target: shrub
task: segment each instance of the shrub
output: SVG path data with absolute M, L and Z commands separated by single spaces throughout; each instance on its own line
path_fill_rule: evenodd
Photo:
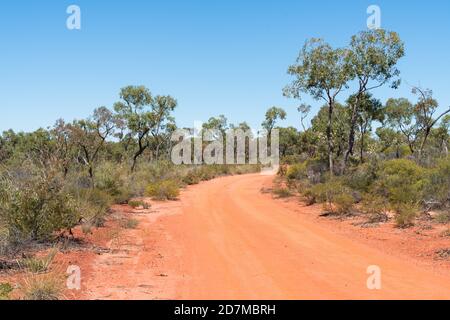
M 287 198 L 292 196 L 292 192 L 287 188 L 283 187 L 277 187 L 279 188 L 274 188 L 273 191 L 274 195 L 279 198 Z
M 423 198 L 425 188 L 429 183 L 426 177 L 425 170 L 412 161 L 404 159 L 396 159 L 383 163 L 378 173 L 377 181 L 375 182 L 373 190 L 378 196 L 387 198 L 391 206 L 394 210 L 397 208 L 402 208 L 403 205 L 411 207 L 417 206 Z
M 151 197 L 155 200 L 175 200 L 178 198 L 180 191 L 177 182 L 170 180 L 165 180 L 156 182 L 147 186 L 146 191 L 146 195 Z
M 121 226 L 126 229 L 136 229 L 139 224 L 139 221 L 135 219 L 126 219 L 121 222 Z
M 45 275 L 34 275 L 28 276 L 25 280 L 23 287 L 23 298 L 26 300 L 32 300 L 36 301 L 41 300 L 45 300 L 52 301 L 60 299 L 64 288 L 64 279 L 62 276 L 55 274 L 47 274 Z
M 442 212 L 438 214 L 435 219 L 436 219 L 437 222 L 441 224 L 446 224 L 450 223 L 450 212 Z
M 436 167 L 430 170 L 429 179 L 430 179 L 430 183 L 427 194 L 429 199 L 433 201 L 437 201 L 441 206 L 450 206 L 450 156 L 445 159 L 439 161 Z
M 75 195 L 76 194 L 83 217 L 90 225 L 95 227 L 99 227 L 103 226 L 106 215 L 113 201 L 110 195 L 103 191 L 99 189 L 79 189 L 74 191 Z
M 291 165 L 287 170 L 286 176 L 288 180 L 300 180 L 305 179 L 309 176 L 307 176 L 307 171 L 306 162 L 303 163 Z
M 132 196 L 132 194 L 127 186 L 129 179 L 127 175 L 124 171 L 125 169 L 117 165 L 107 162 L 101 165 L 96 171 L 95 180 L 95 187 L 100 190 L 108 194 L 111 198 L 114 203 L 126 203 Z
M 135 209 L 141 207 L 145 208 L 149 206 L 145 203 L 146 202 L 136 200 L 132 200 L 128 202 L 128 205 L 133 208 Z
M 369 192 L 370 188 L 376 179 L 377 177 L 377 172 L 379 169 L 378 163 L 374 160 L 356 167 L 351 169 L 346 175 L 344 179 L 345 179 L 345 184 L 350 188 L 364 193 Z
M 394 209 L 396 212 L 395 220 L 396 222 L 396 226 L 400 228 L 406 228 L 410 227 L 414 225 L 414 219 L 416 218 L 418 210 L 417 206 L 409 204 L 401 204 L 395 206 Z
M 25 240 L 49 240 L 55 231 L 67 230 L 72 228 L 77 225 L 80 219 L 79 210 L 79 205 L 72 195 L 65 190 L 62 180 L 51 172 L 46 172 L 38 171 L 36 172 L 24 172 L 21 178 L 4 175 L 0 178 L 0 220 L 7 229 L 9 241 L 18 242 Z
M 22 266 L 26 268 L 30 272 L 35 274 L 44 273 L 48 271 L 58 251 L 54 249 L 46 256 L 42 258 L 27 258 L 23 260 L 20 264 Z
M 337 213 L 342 215 L 346 214 L 351 213 L 352 210 L 355 202 L 354 198 L 350 194 L 344 193 L 340 193 L 342 194 L 338 194 L 334 197 L 333 202 L 336 208 Z
M 184 178 L 182 179 L 183 183 L 187 184 L 188 185 L 194 185 L 200 183 L 201 179 L 201 174 L 198 172 L 200 171 L 195 169 L 193 170 L 188 172 Z
M 0 283 L 0 301 L 3 300 L 9 300 L 9 297 L 13 290 L 13 287 L 8 283 Z
M 385 222 L 389 220 L 388 219 L 387 213 L 389 205 L 388 201 L 384 198 L 369 193 L 369 194 L 364 195 L 361 205 L 362 212 L 368 215 L 369 219 L 369 223 Z
M 324 208 L 327 212 L 335 214 L 343 214 L 350 213 L 355 201 L 351 195 L 351 191 L 347 187 L 342 184 L 342 181 L 337 178 L 334 178 L 327 182 L 314 185 L 311 189 L 311 195 L 315 200 L 319 202 L 324 203 Z

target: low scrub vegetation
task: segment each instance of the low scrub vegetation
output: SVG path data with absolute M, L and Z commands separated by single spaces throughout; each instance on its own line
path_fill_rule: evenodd
M 323 203 L 325 213 L 342 215 L 355 213 L 367 215 L 369 222 L 375 223 L 387 221 L 389 212 L 394 214 L 396 225 L 402 229 L 414 225 L 415 220 L 420 213 L 436 207 L 443 211 L 436 215 L 435 221 L 445 224 L 450 222 L 450 216 L 448 212 L 450 197 L 448 193 L 448 180 L 447 171 L 450 164 L 450 157 L 438 160 L 433 166 L 424 166 L 411 159 L 373 160 L 369 163 L 355 167 L 340 175 L 331 177 L 323 173 L 321 179 L 316 179 L 304 173 L 308 171 L 308 162 L 290 167 L 286 172 L 285 180 L 290 181 L 290 185 L 296 187 L 308 204 Z

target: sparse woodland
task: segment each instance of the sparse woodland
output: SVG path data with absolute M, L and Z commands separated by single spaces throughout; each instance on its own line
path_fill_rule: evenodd
M 382 87 L 399 88 L 401 76 L 396 64 L 405 54 L 404 44 L 397 33 L 379 30 L 362 32 L 352 37 L 347 47 L 335 49 L 323 40 L 313 39 L 306 42 L 297 60 L 288 70 L 293 79 L 283 92 L 288 97 L 299 100 L 308 95 L 317 101 L 315 108 L 300 102 L 298 120 L 300 129 L 278 127 L 277 122 L 288 117 L 284 109 L 276 107 L 270 108 L 262 125 L 269 132 L 276 127 L 280 130 L 281 177 L 287 182 L 283 190 L 276 190 L 281 195 L 300 194 L 309 204 L 323 203 L 327 213 L 339 215 L 366 214 L 370 221 L 379 222 L 388 220 L 388 212 L 393 213 L 398 227 L 411 226 L 419 215 L 433 210 L 439 212 L 435 219 L 440 223 L 448 223 L 450 219 L 450 108 L 445 106 L 446 101 L 437 101 L 429 88 L 412 87 L 410 97 L 380 101 L 376 96 L 376 89 Z M 51 127 L 30 133 L 6 131 L 0 136 L 0 255 L 17 254 L 23 246 L 32 243 L 52 242 L 63 236 L 69 236 L 74 227 L 82 225 L 84 230 L 101 226 L 110 206 L 115 203 L 125 203 L 136 197 L 147 196 L 162 200 L 172 200 L 178 197 L 180 187 L 227 174 L 239 174 L 258 171 L 260 166 L 175 166 L 169 161 L 172 147 L 171 135 L 177 127 L 173 114 L 178 102 L 171 96 L 154 95 L 144 86 L 132 86 L 121 89 L 119 101 L 110 108 L 102 107 L 94 110 L 90 118 L 68 122 L 60 119 Z M 223 115 L 204 123 L 204 129 L 250 129 L 246 122 L 231 126 Z

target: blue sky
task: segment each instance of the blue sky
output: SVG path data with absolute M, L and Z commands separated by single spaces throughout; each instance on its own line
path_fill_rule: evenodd
M 292 64 L 305 40 L 312 37 L 322 37 L 335 46 L 345 46 L 352 35 L 366 28 L 366 8 L 372 4 L 380 5 L 382 12 L 382 28 L 397 31 L 406 44 L 406 56 L 399 64 L 404 82 L 400 90 L 380 89 L 373 93 L 384 101 L 389 97 L 412 97 L 408 83 L 433 89 L 442 109 L 450 104 L 449 74 L 450 0 L 421 1 L 364 1 L 239 0 L 113 0 L 57 0 L 2 0 L 0 6 L 0 129 L 31 130 L 52 125 L 57 118 L 71 120 L 88 116 L 94 108 L 104 105 L 110 107 L 117 100 L 120 87 L 143 84 L 155 94 L 169 94 L 178 99 L 179 105 L 175 115 L 180 126 L 192 126 L 194 121 L 204 121 L 212 116 L 224 114 L 234 123 L 245 120 L 253 126 L 260 124 L 268 107 L 275 105 L 285 108 L 289 119 L 282 124 L 300 126 L 296 106 L 300 102 L 282 97 L 282 89 L 291 79 L 286 73 L 288 65 Z M 81 7 L 82 30 L 72 32 L 66 28 L 67 8 L 72 3 Z M 320 103 L 307 99 L 317 109 Z

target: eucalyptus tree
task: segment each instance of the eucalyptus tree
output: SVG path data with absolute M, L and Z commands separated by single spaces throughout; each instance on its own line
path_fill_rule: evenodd
M 432 130 L 437 123 L 445 116 L 450 113 L 450 107 L 439 115 L 435 116 L 437 109 L 439 105 L 436 99 L 433 98 L 433 92 L 428 89 L 424 90 L 419 87 L 413 87 L 413 93 L 419 95 L 418 102 L 415 104 L 414 109 L 415 117 L 421 132 L 421 141 L 418 152 L 419 152 L 419 157 L 421 157 L 427 142 Z
M 152 110 L 150 118 L 150 133 L 155 144 L 154 152 L 156 160 L 159 160 L 161 146 L 168 141 L 171 141 L 170 136 L 171 133 L 176 130 L 175 118 L 171 115 L 177 106 L 177 101 L 170 96 L 156 96 L 151 104 Z
M 420 129 L 419 124 L 416 120 L 415 115 L 415 110 L 414 106 L 408 99 L 404 98 L 396 98 L 398 99 L 390 98 L 386 103 L 385 111 L 386 115 L 386 119 L 385 124 L 390 128 L 403 135 L 404 139 L 405 139 L 412 154 L 414 154 L 416 150 L 416 145 L 419 138 Z
M 268 109 L 265 115 L 265 119 L 263 123 L 262 122 L 262 126 L 267 132 L 270 136 L 270 134 L 274 128 L 278 120 L 285 120 L 287 115 L 284 109 L 276 107 L 270 107 L 272 108 Z
M 361 107 L 361 103 L 366 93 L 370 91 L 388 84 L 393 88 L 398 88 L 400 81 L 399 77 L 400 73 L 396 66 L 399 59 L 405 55 L 404 45 L 399 36 L 396 32 L 390 32 L 380 29 L 377 30 L 363 31 L 352 37 L 349 52 L 347 56 L 349 68 L 352 80 L 356 80 L 357 88 L 350 105 L 351 114 L 350 121 L 350 128 L 348 140 L 348 147 L 345 156 L 345 164 L 353 153 L 355 141 L 355 135 L 360 111 L 364 112 Z
M 99 158 L 100 152 L 105 145 L 107 139 L 113 136 L 116 125 L 113 113 L 105 107 L 101 107 L 93 111 L 93 115 L 87 119 L 75 121 L 69 127 L 71 138 L 78 147 L 79 149 L 78 157 L 81 161 L 81 163 L 87 167 L 93 188 L 95 184 L 94 176 L 95 174 L 95 166 Z
M 288 70 L 289 74 L 295 77 L 294 81 L 284 89 L 284 94 L 289 97 L 301 99 L 304 94 L 309 94 L 316 100 L 322 100 L 326 102 L 328 109 L 328 117 L 326 129 L 329 168 L 332 175 L 334 173 L 334 161 L 333 156 L 334 150 L 332 126 L 333 128 L 333 115 L 338 95 L 346 88 L 349 81 L 352 77 L 348 63 L 348 59 L 349 51 L 345 49 L 335 49 L 321 39 L 312 39 L 307 41 L 303 47 L 295 64 L 291 65 Z
M 359 141 L 359 151 L 360 163 L 364 163 L 364 153 L 366 141 L 366 138 L 368 138 L 369 134 L 372 130 L 372 124 L 375 120 L 381 123 L 385 120 L 384 108 L 383 104 L 377 99 L 372 97 L 371 93 L 364 93 L 359 99 L 359 110 L 356 124 L 358 129 L 360 138 Z M 351 95 L 347 101 L 347 104 L 352 106 L 357 98 L 355 95 Z M 351 129 L 349 126 L 349 132 Z

